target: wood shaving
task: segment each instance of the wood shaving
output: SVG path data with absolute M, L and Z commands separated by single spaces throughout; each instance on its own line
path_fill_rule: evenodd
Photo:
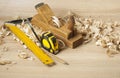
M 9 36 L 11 33 L 11 31 L 7 31 L 6 34 L 6 36 Z
M 22 50 L 18 50 L 18 57 L 24 59 L 30 60 L 34 60 L 36 59 L 32 57 L 27 53 Z
M 20 44 L 24 45 L 25 44 L 21 41 L 20 40 Z
M 26 49 L 27 49 L 27 46 L 25 45 L 22 46 Z
M 0 40 L 0 46 L 3 42 L 2 38 L 1 37 Z
M 26 59 L 32 61 L 36 59 L 32 57 L 28 57 L 30 58 L 28 58 Z
M 8 60 L 0 60 L 0 65 L 12 64 L 12 61 Z
M 34 35 L 32 31 L 28 25 L 29 24 L 25 24 L 25 22 L 22 22 L 21 26 L 19 23 L 17 26 L 19 28 L 29 37 L 32 41 L 36 43 L 36 45 L 40 46 L 40 43 L 39 45 L 38 41 Z M 28 48 L 26 47 L 28 46 L 24 45 L 24 43 L 13 34 L 13 39 L 20 43 L 20 45 L 21 43 L 26 50 Z M 43 31 L 39 28 L 35 26 L 33 26 L 34 30 L 35 30 L 36 34 L 40 35 L 42 32 Z
M 1 52 L 6 52 L 10 49 L 6 46 L 4 46 L 1 50 Z
M 84 18 L 80 16 L 79 15 L 72 12 L 70 12 L 65 18 L 64 16 L 65 21 L 66 19 L 69 15 L 70 14 L 74 16 L 75 22 L 75 28 L 77 28 L 77 31 L 83 35 L 84 42 L 82 43 L 86 42 L 84 43 L 92 41 L 92 39 L 95 40 L 95 44 L 98 46 L 100 46 L 104 48 L 105 48 L 109 49 L 106 51 L 109 56 L 117 53 L 120 53 L 120 23 L 116 21 L 114 22 L 112 21 L 106 22 L 102 20 L 97 20 L 90 17 L 86 18 Z M 115 30 L 117 29 L 118 31 Z M 92 36 L 89 36 L 90 35 Z
M 16 37 L 15 41 L 16 40 L 18 42 L 20 42 L 20 39 Z
M 3 25 L 0 30 L 1 30 L 0 35 L 4 36 L 2 37 L 9 36 L 11 33 L 11 31 L 7 30 L 9 29 Z
M 116 51 L 118 53 L 120 53 L 120 23 L 117 21 L 112 21 L 106 22 L 100 19 L 101 20 L 97 20 L 91 17 L 85 17 L 87 18 L 82 17 L 79 15 L 73 12 L 69 11 L 67 15 L 64 17 L 60 19 L 67 23 L 67 18 L 68 20 L 69 16 L 73 16 L 75 20 L 75 26 L 73 26 L 77 29 L 78 33 L 82 34 L 82 36 L 84 40 L 83 40 L 84 42 L 82 43 L 88 43 L 93 40 L 94 40 L 96 45 L 108 49 L 107 51 L 106 51 L 108 55 L 112 54 L 111 55 L 115 53 L 116 55 Z M 39 42 L 38 41 L 29 27 L 27 23 L 26 25 L 24 21 L 23 20 L 22 24 L 17 25 L 17 27 L 18 27 L 23 31 L 24 31 L 27 36 L 31 39 L 39 46 L 41 45 L 37 43 Z M 59 27 L 61 26 L 61 23 L 59 19 L 55 17 L 51 17 L 53 18 L 53 22 Z M 39 35 L 42 33 L 42 30 L 36 27 L 36 26 L 32 27 L 34 28 L 38 36 Z M 0 36 L 4 36 L 4 32 L 5 32 L 8 30 L 3 27 L 2 26 L 2 31 Z M 25 47 L 23 48 L 28 48 L 24 45 L 22 44 L 25 44 L 21 42 L 18 38 L 14 37 L 13 36 L 14 40 L 15 40 L 19 42 Z M 7 35 L 11 34 L 10 33 L 10 32 L 6 34 Z M 117 29 L 118 31 L 115 30 Z M 24 56 L 24 53 L 23 54 Z
M 26 59 L 30 57 L 29 54 L 21 50 L 18 50 L 19 54 L 18 52 L 18 57 L 23 58 L 21 59 Z
M 38 41 L 34 35 L 31 29 L 28 25 L 29 24 L 25 24 L 25 23 L 21 25 L 17 25 L 17 27 L 18 27 L 31 39 L 35 42 L 37 42 Z M 42 30 L 37 27 L 33 26 L 34 30 L 35 30 L 36 34 L 40 35 L 42 31 Z
M 106 52 L 109 57 L 114 57 L 112 56 L 119 53 L 119 52 L 113 49 L 107 49 Z
M 15 40 L 21 44 L 22 45 L 24 45 L 24 43 L 18 38 L 13 34 L 13 40 Z M 26 48 L 28 47 L 23 47 Z
M 0 39 L 4 38 L 4 33 L 2 32 L 0 32 Z
M 36 45 L 40 47 L 42 45 L 38 42 L 36 42 Z
M 61 23 L 57 17 L 56 16 L 52 16 L 52 20 L 56 25 L 59 29 L 61 27 Z
M 5 46 L 3 49 L 4 52 L 5 50 L 5 52 L 9 50 L 8 47 Z

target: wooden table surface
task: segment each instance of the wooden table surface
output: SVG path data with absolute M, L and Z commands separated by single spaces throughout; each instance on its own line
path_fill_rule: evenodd
M 68 48 L 62 51 L 57 56 L 67 61 L 70 65 L 64 65 L 60 63 L 56 62 L 58 63 L 54 66 L 50 67 L 44 66 L 30 51 L 23 48 L 20 44 L 13 40 L 11 36 L 9 36 L 4 38 L 4 40 L 5 44 L 0 45 L 0 49 L 1 49 L 5 46 L 7 46 L 9 50 L 6 52 L 0 54 L 3 54 L 1 58 L 0 59 L 5 59 L 3 58 L 9 59 L 16 62 L 18 64 L 12 65 L 6 65 L 0 66 L 0 78 L 120 78 L 120 54 L 118 54 L 111 58 L 107 56 L 104 49 L 100 47 L 96 46 L 94 42 L 89 43 L 85 45 L 82 45 L 74 49 Z M 102 18 L 106 20 L 112 19 L 113 20 L 120 20 L 120 0 L 0 0 L 0 25 L 2 25 L 4 21 L 14 19 L 18 16 L 24 17 L 30 17 L 36 14 L 37 13 L 34 7 L 37 3 L 42 2 L 48 3 L 49 5 L 53 10 L 57 16 L 63 16 L 67 11 L 71 10 L 79 14 L 84 17 L 85 16 L 91 16 L 98 17 Z M 21 59 L 17 56 L 18 52 L 16 51 L 21 50 L 21 49 L 28 53 L 33 57 L 36 59 L 34 61 Z

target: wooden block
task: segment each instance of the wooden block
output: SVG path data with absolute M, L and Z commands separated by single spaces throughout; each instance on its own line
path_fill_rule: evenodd
M 81 44 L 83 43 L 83 39 L 81 34 L 78 34 L 73 37 L 74 38 L 68 39 L 67 39 L 56 34 L 54 34 L 57 38 L 63 40 L 66 45 L 67 46 L 71 48 L 75 48 Z

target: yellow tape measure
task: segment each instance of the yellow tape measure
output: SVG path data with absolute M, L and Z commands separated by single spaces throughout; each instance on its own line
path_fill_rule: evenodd
M 25 33 L 18 28 L 18 27 L 13 24 L 9 23 L 5 23 L 5 26 L 7 26 L 19 39 L 32 51 L 44 64 L 49 65 L 53 64 L 55 62 L 46 54 L 45 54 L 43 50 L 38 47 L 32 40 L 27 37 Z
M 54 54 L 57 54 L 59 51 L 59 47 L 58 42 L 55 37 L 51 32 L 46 32 L 42 34 L 41 39 L 41 46 L 50 52 Z

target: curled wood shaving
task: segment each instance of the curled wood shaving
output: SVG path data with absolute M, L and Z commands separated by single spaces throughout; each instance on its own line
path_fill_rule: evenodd
M 22 46 L 26 49 L 27 49 L 27 46 L 25 45 Z
M 21 41 L 20 40 L 20 44 L 24 45 L 25 44 Z
M 6 36 L 8 36 L 12 33 L 9 31 L 8 30 L 6 27 L 5 28 L 3 24 L 0 28 L 0 45 L 4 43 L 3 38 Z
M 64 17 L 60 19 L 63 20 L 65 22 L 67 22 L 67 20 L 69 16 L 73 16 L 75 20 L 75 26 L 73 27 L 77 28 L 78 33 L 81 33 L 84 40 L 84 43 L 87 43 L 93 40 L 94 40 L 96 45 L 99 46 L 104 47 L 102 48 L 106 48 L 108 49 L 107 52 L 108 56 L 110 53 L 111 55 L 115 53 L 116 55 L 116 52 L 120 52 L 120 23 L 117 21 L 113 22 L 113 21 L 106 22 L 102 20 L 97 20 L 91 17 L 85 17 L 87 18 L 82 17 L 79 15 L 73 12 L 70 12 Z M 36 39 L 28 25 L 23 21 L 21 25 L 20 24 L 16 26 L 18 27 L 25 32 L 30 39 L 31 39 L 39 46 L 37 39 Z M 62 23 L 61 22 L 58 18 L 54 17 L 51 17 L 54 19 L 52 19 L 55 24 L 59 27 L 60 27 Z M 40 35 L 42 32 L 43 31 L 35 26 L 34 27 L 34 28 L 37 34 Z M 14 37 L 14 39 L 21 43 L 25 48 L 27 48 L 22 42 Z M 2 35 L 4 31 L 8 31 L 4 29 L 4 26 L 2 29 Z M 117 29 L 118 31 L 115 30 Z M 9 34 L 8 32 L 7 34 Z
M 34 58 L 32 57 L 27 53 L 22 50 L 18 50 L 18 57 L 24 59 L 30 60 L 34 60 Z
M 56 16 L 52 16 L 52 20 L 56 25 L 59 29 L 61 27 L 61 23 L 57 17 Z
M 1 41 L 3 37 L 4 39 L 4 33 L 2 32 L 0 32 L 0 37 Z
M 31 61 L 36 59 L 32 57 L 28 57 L 30 58 L 28 58 L 26 59 Z
M 6 46 L 4 46 L 0 51 L 2 52 L 6 52 L 10 49 Z
M 101 46 L 101 47 L 109 49 L 107 51 L 108 56 L 110 53 L 111 55 L 115 53 L 116 55 L 116 51 L 118 54 L 120 51 L 120 23 L 116 21 L 114 22 L 112 21 L 106 22 L 102 20 L 97 20 L 90 17 L 86 18 L 84 18 L 80 16 L 79 15 L 72 12 L 71 11 L 71 15 L 73 15 L 75 20 L 75 28 L 77 28 L 77 31 L 83 35 L 83 39 L 85 39 L 84 43 L 85 42 L 90 42 L 92 39 L 96 41 L 95 42 L 97 46 Z M 64 18 L 68 18 L 66 17 L 68 16 L 64 17 Z M 69 14 L 68 15 L 69 17 Z M 119 31 L 116 31 L 117 30 Z
M 0 65 L 12 64 L 11 63 L 13 62 L 9 60 L 0 60 Z
M 18 24 L 17 27 L 21 29 L 32 41 L 36 43 L 36 45 L 40 46 L 40 43 L 39 45 L 38 41 L 33 33 L 31 29 L 28 25 L 28 24 L 25 23 L 23 19 L 23 21 L 22 24 Z M 28 48 L 26 47 L 28 46 L 24 45 L 24 43 L 13 34 L 13 39 L 20 43 L 20 45 L 21 43 L 26 50 Z M 35 31 L 38 36 L 42 33 L 42 30 L 39 28 L 35 26 L 33 26 L 33 27 Z
M 31 29 L 28 25 L 28 24 L 23 23 L 22 25 L 17 25 L 27 36 L 35 42 L 37 42 L 38 41 L 34 35 Z M 42 31 L 40 28 L 33 26 L 34 30 L 35 30 L 36 34 L 40 35 Z
M 109 57 L 114 57 L 112 56 L 119 53 L 119 52 L 113 49 L 107 49 L 106 52 Z
M 26 59 L 30 57 L 29 54 L 21 50 L 18 50 L 19 54 L 18 52 L 18 57 L 23 58 L 21 59 Z
M 3 42 L 2 38 L 1 37 L 0 40 L 0 46 Z
M 11 33 L 12 32 L 8 30 L 8 28 L 3 25 L 0 30 L 0 36 L 4 36 L 2 37 L 9 36 Z
M 36 45 L 40 47 L 42 45 L 38 42 L 36 42 Z
M 9 36 L 11 33 L 11 31 L 7 31 L 6 34 L 6 36 Z

